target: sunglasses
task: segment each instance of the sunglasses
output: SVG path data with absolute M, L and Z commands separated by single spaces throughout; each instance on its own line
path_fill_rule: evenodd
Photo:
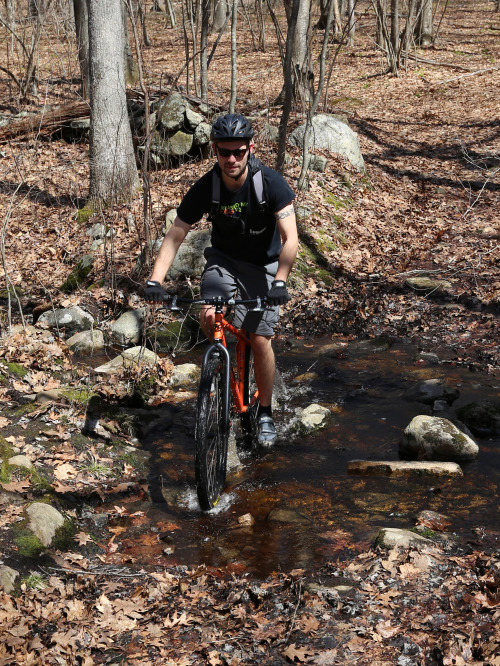
M 216 146 L 217 151 L 220 156 L 227 158 L 232 155 L 237 159 L 242 157 L 247 153 L 248 147 L 236 149 L 230 150 L 232 149 L 223 148 Z

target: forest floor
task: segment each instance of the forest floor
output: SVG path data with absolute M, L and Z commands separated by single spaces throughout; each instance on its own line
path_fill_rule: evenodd
M 500 104 L 500 18 L 492 2 L 450 2 L 433 48 L 415 51 L 407 69 L 397 77 L 386 75 L 384 57 L 374 49 L 374 16 L 363 2 L 354 47 L 341 47 L 333 70 L 325 111 L 343 115 L 358 134 L 367 174 L 359 174 L 346 162 L 329 155 L 326 173 L 310 175 L 309 190 L 297 194 L 297 208 L 311 211 L 307 218 L 299 217 L 302 249 L 290 284 L 294 299 L 284 311 L 278 334 L 292 336 L 388 337 L 416 341 L 424 351 L 437 351 L 445 359 L 496 375 L 500 364 L 499 314 L 500 310 Z M 333 562 L 320 572 L 295 571 L 277 574 L 264 581 L 253 580 L 236 567 L 224 569 L 132 566 L 116 547 L 119 530 L 97 543 L 80 531 L 72 553 L 53 554 L 53 572 L 43 589 L 24 583 L 18 596 L 0 596 L 1 637 L 0 664 L 257 664 L 307 663 L 316 664 L 480 664 L 500 666 L 498 547 L 484 552 L 479 542 L 452 554 L 436 549 L 386 552 L 374 547 L 348 561 Z M 82 225 L 76 219 L 88 191 L 88 145 L 64 142 L 43 132 L 0 144 L 0 208 L 3 222 L 4 270 L 18 290 L 25 312 L 48 303 L 56 307 L 82 303 L 101 321 L 114 318 L 126 307 L 137 307 L 145 275 L 137 271 L 143 205 L 141 196 L 129 206 L 105 211 Z M 278 126 L 281 109 L 272 105 L 283 85 L 276 46 L 269 23 L 266 51 L 254 51 L 250 31 L 242 29 L 239 36 L 239 111 L 255 117 L 257 156 L 272 167 L 277 147 L 265 138 L 264 122 Z M 68 37 L 51 25 L 40 57 L 38 94 L 21 103 L 16 97 L 14 82 L 3 74 L 0 80 L 0 112 L 4 117 L 78 100 L 77 57 Z M 148 85 L 158 88 L 180 71 L 184 60 L 183 31 L 170 29 L 164 19 L 150 12 L 148 22 L 152 46 L 143 50 L 144 70 Z M 193 162 L 151 173 L 151 216 L 155 232 L 159 234 L 167 211 L 177 206 L 187 187 L 210 166 L 207 162 Z M 90 245 L 88 227 L 101 219 L 114 229 L 114 240 L 97 252 L 92 276 L 93 289 L 63 295 L 58 288 Z M 28 390 L 50 387 L 55 346 L 39 344 L 22 347 L 18 340 L 5 336 L 1 355 L 30 369 L 35 380 Z M 223 104 L 229 97 L 229 38 L 222 38 L 209 72 L 211 104 Z M 408 286 L 407 278 L 423 273 L 447 283 L 431 293 Z M 291 148 L 285 176 L 293 187 L 299 174 L 298 153 Z M 14 68 L 17 63 L 4 38 L 0 46 L 3 63 Z M 2 386 L 3 400 L 16 402 L 21 387 Z M 2 508 L 4 525 L 16 519 L 17 503 Z M 293 111 L 290 130 L 304 120 L 300 111 Z M 318 54 L 322 32 L 316 31 L 312 49 Z M 9 314 L 5 297 L 2 326 L 8 328 Z M 22 483 L 8 492 L 30 495 Z M 325 583 L 342 581 L 341 591 Z M 13 323 L 19 323 L 19 314 L 13 307 Z M 73 373 L 78 363 L 65 360 Z

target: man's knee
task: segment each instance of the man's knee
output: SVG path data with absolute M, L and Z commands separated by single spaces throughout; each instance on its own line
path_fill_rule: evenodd
M 271 337 L 269 336 L 264 336 L 256 334 L 251 335 L 251 344 L 254 356 L 264 355 L 268 354 L 272 352 Z

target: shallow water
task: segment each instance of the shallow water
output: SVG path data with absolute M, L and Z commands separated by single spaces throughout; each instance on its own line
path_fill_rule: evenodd
M 461 546 L 500 548 L 500 527 L 498 521 L 500 470 L 500 438 L 476 439 L 481 451 L 476 461 L 462 465 L 464 477 L 448 479 L 437 478 L 399 479 L 348 476 L 347 464 L 352 459 L 399 460 L 398 447 L 402 432 L 416 414 L 433 414 L 430 406 L 403 400 L 402 393 L 420 380 L 439 377 L 461 392 L 449 413 L 476 399 L 500 399 L 500 377 L 480 374 L 446 361 L 437 367 L 414 361 L 416 349 L 401 343 L 386 349 L 384 344 L 350 342 L 328 357 L 318 352 L 333 340 L 317 340 L 313 343 L 277 341 L 275 349 L 287 396 L 286 404 L 276 413 L 283 437 L 271 452 L 259 454 L 240 450 L 241 466 L 228 474 L 228 486 L 216 510 L 207 514 L 200 513 L 195 494 L 193 456 L 194 400 L 178 403 L 172 429 L 141 444 L 152 453 L 148 495 L 129 499 L 128 512 L 143 510 L 147 515 L 135 528 L 130 526 L 126 535 L 130 555 L 138 562 L 159 562 L 172 564 L 220 566 L 231 564 L 235 570 L 247 571 L 263 577 L 274 571 L 306 567 L 310 569 L 369 548 L 381 527 L 414 527 L 417 514 L 426 508 L 445 514 L 451 518 L 450 532 L 459 537 Z M 331 426 L 313 435 L 297 437 L 285 434 L 297 406 L 304 407 L 316 401 L 334 410 Z M 255 521 L 251 527 L 239 526 L 238 517 L 250 513 Z M 290 512 L 272 521 L 278 510 Z M 177 357 L 179 363 L 194 359 Z M 295 380 L 306 372 L 309 378 Z

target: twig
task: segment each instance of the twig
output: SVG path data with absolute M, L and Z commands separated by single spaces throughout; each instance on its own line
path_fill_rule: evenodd
M 294 628 L 295 621 L 297 613 L 301 600 L 302 587 L 302 583 L 300 580 L 299 585 L 299 593 L 297 603 L 295 607 L 290 628 L 288 632 L 285 640 L 285 644 L 287 644 L 291 634 Z
M 463 78 L 469 77 L 488 72 L 492 71 L 496 71 L 500 69 L 500 67 L 495 67 L 487 68 L 471 72 L 442 81 L 436 83 L 441 84 L 445 84 L 459 80 Z

